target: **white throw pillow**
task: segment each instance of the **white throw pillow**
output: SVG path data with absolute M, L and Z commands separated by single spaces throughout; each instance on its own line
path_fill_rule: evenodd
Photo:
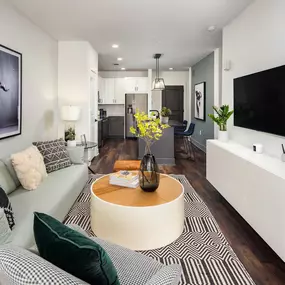
M 39 151 L 36 146 L 32 146 L 21 152 L 11 155 L 12 164 L 16 172 L 17 176 L 23 187 L 28 190 L 35 190 L 47 176 L 46 168 L 45 166 L 43 157 Z

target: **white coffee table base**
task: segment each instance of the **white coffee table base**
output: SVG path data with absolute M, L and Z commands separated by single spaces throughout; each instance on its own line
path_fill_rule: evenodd
M 178 198 L 168 203 L 155 206 L 137 207 L 116 205 L 100 199 L 91 191 L 91 227 L 96 236 L 103 239 L 133 250 L 147 250 L 156 249 L 168 245 L 177 239 L 182 233 L 184 225 L 184 190 Z

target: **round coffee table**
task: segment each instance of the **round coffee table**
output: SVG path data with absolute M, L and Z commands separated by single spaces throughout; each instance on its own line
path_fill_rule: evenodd
M 149 250 L 159 248 L 167 245 L 173 242 L 182 234 L 184 223 L 184 192 L 183 185 L 175 179 L 167 175 L 161 174 L 159 187 L 155 192 L 151 193 L 143 192 L 139 187 L 135 189 L 111 185 L 109 183 L 109 175 L 104 176 L 94 182 L 91 187 L 91 226 L 94 233 L 98 237 L 133 250 Z

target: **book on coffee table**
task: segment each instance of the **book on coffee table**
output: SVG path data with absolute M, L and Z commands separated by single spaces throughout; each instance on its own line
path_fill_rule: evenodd
M 109 183 L 112 185 L 116 185 L 131 188 L 135 188 L 139 186 L 139 176 L 137 173 L 126 171 L 120 171 L 110 175 Z

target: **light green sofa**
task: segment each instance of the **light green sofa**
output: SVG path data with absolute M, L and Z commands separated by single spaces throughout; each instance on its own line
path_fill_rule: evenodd
M 88 179 L 88 169 L 86 164 L 73 165 L 67 168 L 54 172 L 50 173 L 40 186 L 35 191 L 28 191 L 22 188 L 12 167 L 10 158 L 3 159 L 0 159 L 0 185 L 8 195 L 10 201 L 14 212 L 16 224 L 12 232 L 12 244 L 28 249 L 34 245 L 33 226 L 33 213 L 34 211 L 46 213 L 61 221 L 62 221 L 78 196 L 84 187 Z

